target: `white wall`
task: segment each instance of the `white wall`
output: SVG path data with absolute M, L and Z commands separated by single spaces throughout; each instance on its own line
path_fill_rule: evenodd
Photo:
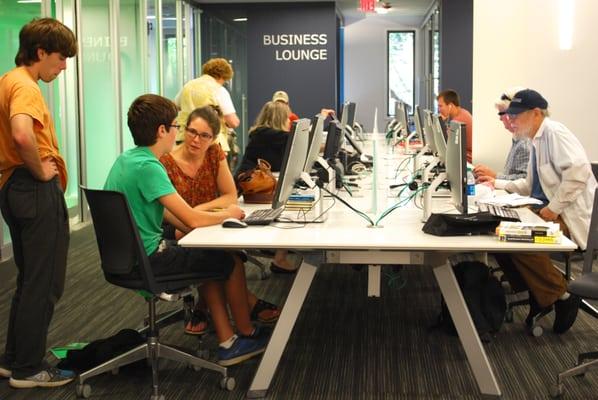
M 366 131 L 372 131 L 374 110 L 377 106 L 378 112 L 378 127 L 381 132 L 386 124 L 387 74 L 387 30 L 416 30 L 416 53 L 416 83 L 418 80 L 420 31 L 416 28 L 398 24 L 379 16 L 373 15 L 345 26 L 344 31 L 344 95 L 345 101 L 356 101 L 356 120 L 365 126 Z M 416 84 L 416 103 L 418 96 L 418 85 Z
M 473 146 L 474 162 L 484 162 L 500 170 L 503 166 L 505 157 L 510 145 L 510 137 L 499 121 L 493 106 L 494 102 L 506 88 L 519 85 L 537 90 L 547 99 L 552 118 L 563 123 L 579 138 L 591 160 L 598 160 L 598 141 L 595 134 L 597 121 L 595 113 L 596 94 L 598 87 L 598 41 L 596 37 L 596 25 L 598 21 L 598 2 L 592 0 L 502 0 L 499 4 L 494 0 L 474 0 L 473 83 L 473 115 L 474 131 Z M 560 5 L 563 1 L 575 4 L 572 47 L 569 51 L 559 49 L 559 25 Z

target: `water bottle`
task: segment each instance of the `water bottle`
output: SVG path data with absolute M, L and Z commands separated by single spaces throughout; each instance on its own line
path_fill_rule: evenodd
M 474 198 L 476 193 L 475 192 L 475 179 L 472 168 L 468 166 L 467 169 L 467 187 L 466 191 L 468 198 L 468 204 L 472 204 L 473 205 Z

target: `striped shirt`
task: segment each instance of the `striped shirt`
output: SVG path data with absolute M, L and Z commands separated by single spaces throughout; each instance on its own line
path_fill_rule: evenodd
M 497 174 L 496 179 L 513 180 L 526 177 L 527 173 L 527 166 L 530 155 L 530 142 L 526 139 L 512 139 L 512 146 L 509 152 L 502 174 Z

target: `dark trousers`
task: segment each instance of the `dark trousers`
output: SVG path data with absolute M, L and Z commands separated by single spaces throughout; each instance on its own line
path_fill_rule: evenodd
M 2 214 L 10 230 L 15 261 L 18 271 L 16 282 L 16 288 L 12 301 L 9 317 L 5 353 L 5 360 L 12 371 L 14 378 L 21 379 L 35 374 L 45 367 L 43 363 L 46 352 L 46 342 L 49 325 L 53 315 L 54 307 L 64 290 L 67 252 L 69 243 L 69 228 L 68 215 L 64 195 L 57 178 L 47 182 L 41 182 L 35 179 L 26 168 L 17 168 L 0 191 L 0 206 Z

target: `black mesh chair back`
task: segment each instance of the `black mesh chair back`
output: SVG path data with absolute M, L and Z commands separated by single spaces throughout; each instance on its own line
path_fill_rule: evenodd
M 146 358 L 152 367 L 152 400 L 163 400 L 164 396 L 159 394 L 158 375 L 158 359 L 167 359 L 184 363 L 198 368 L 205 368 L 222 373 L 221 387 L 231 390 L 235 387 L 234 379 L 227 376 L 227 369 L 217 364 L 197 357 L 181 350 L 161 343 L 159 339 L 159 323 L 157 319 L 156 306 L 160 293 L 178 293 L 202 282 L 217 279 L 223 279 L 223 275 L 209 276 L 199 272 L 180 273 L 155 276 L 144 248 L 134 219 L 125 196 L 121 193 L 113 191 L 95 190 L 82 187 L 88 202 L 95 232 L 101 260 L 101 266 L 106 280 L 114 285 L 130 289 L 145 290 L 144 297 L 148 305 L 147 327 L 143 329 L 146 333 L 146 342 L 91 369 L 79 374 L 76 390 L 78 396 L 88 398 L 92 388 L 84 382 L 92 377 L 108 371 L 115 371 L 120 367 Z M 175 314 L 183 314 L 177 310 Z

